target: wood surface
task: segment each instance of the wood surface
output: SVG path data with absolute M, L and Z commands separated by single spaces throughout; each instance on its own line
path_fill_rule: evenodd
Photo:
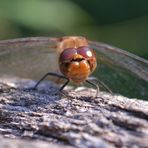
M 30 90 L 22 88 L 18 85 L 12 85 L 12 83 L 6 84 L 0 83 L 0 148 L 8 148 L 17 147 L 26 148 L 24 147 L 37 148 L 41 147 L 43 148 L 50 147 L 54 148 L 59 147 L 74 147 L 85 148 L 89 147 L 91 148 L 95 147 L 106 148 L 115 147 L 144 148 L 148 147 L 148 102 L 136 99 L 131 99 L 115 94 L 110 94 L 106 92 L 100 92 L 98 98 L 94 98 L 96 91 L 90 88 L 79 87 L 76 89 L 69 87 L 64 91 L 64 95 L 57 93 L 58 86 L 54 85 L 51 83 L 43 83 L 38 90 Z M 27 80 L 21 82 L 21 85 L 29 84 L 31 86 L 35 82 Z

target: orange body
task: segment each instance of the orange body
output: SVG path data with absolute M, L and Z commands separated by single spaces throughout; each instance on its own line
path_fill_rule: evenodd
M 94 54 L 93 50 L 89 48 L 87 41 L 84 37 L 65 37 L 61 38 L 60 42 L 58 45 L 58 51 L 60 56 L 59 59 L 59 67 L 61 71 L 65 76 L 71 80 L 76 83 L 80 83 L 86 80 L 89 75 L 93 72 L 97 65 L 96 60 L 95 54 Z

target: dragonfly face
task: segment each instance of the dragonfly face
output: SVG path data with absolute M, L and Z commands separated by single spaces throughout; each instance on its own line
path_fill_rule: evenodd
M 88 44 L 85 38 L 79 37 L 66 37 L 68 38 L 63 38 L 63 39 L 60 44 L 63 44 L 58 46 L 61 47 L 61 51 L 59 58 L 59 67 L 61 71 L 65 76 L 71 80 L 76 83 L 79 83 L 85 81 L 90 74 L 95 70 L 97 64 L 96 62 L 96 58 L 93 50 L 89 48 Z M 67 47 L 66 48 L 66 49 L 63 48 Z
M 0 41 L 0 81 L 3 77 L 8 76 L 10 77 L 17 76 L 25 78 L 29 78 L 39 80 L 42 76 L 42 75 L 48 72 L 61 73 L 75 82 L 83 82 L 95 69 L 94 75 L 99 79 L 109 86 L 113 92 L 122 94 L 126 96 L 140 98 L 148 98 L 148 61 L 133 54 L 123 50 L 103 43 L 87 40 L 83 37 L 73 36 L 75 37 L 50 38 L 52 37 L 36 37 L 30 38 L 14 39 L 10 40 Z M 96 68 L 96 63 L 99 63 L 99 67 Z M 49 79 L 53 80 L 53 76 Z

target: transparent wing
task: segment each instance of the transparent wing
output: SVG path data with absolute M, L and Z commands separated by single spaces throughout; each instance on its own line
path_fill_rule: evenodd
M 148 61 L 144 59 L 133 54 L 118 48 L 105 44 L 99 42 L 95 42 L 89 41 L 90 46 L 96 51 L 97 58 L 98 62 L 98 67 L 96 73 L 97 77 L 99 78 L 113 90 L 113 92 L 120 93 L 127 96 L 132 97 L 136 97 L 146 99 L 148 99 Z
M 56 49 L 51 47 L 53 47 L 57 44 L 58 40 L 58 38 L 38 37 L 35 37 L 31 38 L 26 38 L 10 40 L 0 41 L 0 77 L 17 76 L 27 78 L 37 79 L 41 78 L 44 74 L 50 71 L 55 72 L 59 71 L 58 70 L 57 62 L 57 56 Z
M 95 74 L 100 79 L 111 88 L 113 92 L 121 93 L 121 94 L 132 97 L 148 98 L 148 61 L 141 58 L 128 52 L 122 50 L 102 43 L 89 41 L 89 43 L 93 49 L 97 50 L 96 51 L 98 62 L 98 67 Z M 50 48 L 56 46 L 59 40 L 58 38 L 38 37 L 33 38 L 29 38 L 19 39 L 12 40 L 0 41 L 0 77 L 11 76 L 18 76 L 22 77 L 35 79 L 39 79 L 46 73 L 50 71 L 55 72 L 59 72 L 58 67 L 58 56 L 56 52 L 56 48 Z

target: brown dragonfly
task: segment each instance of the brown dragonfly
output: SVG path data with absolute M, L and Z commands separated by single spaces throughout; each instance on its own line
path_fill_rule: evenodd
M 70 80 L 77 83 L 80 83 L 85 81 L 97 87 L 98 86 L 93 84 L 88 78 L 95 69 L 94 76 L 102 81 L 111 88 L 113 92 L 123 94 L 127 96 L 134 97 L 146 98 L 148 95 L 148 61 L 131 53 L 109 45 L 98 42 L 90 41 L 83 37 L 77 36 L 71 36 L 69 37 L 54 38 L 46 37 L 37 37 L 16 39 L 0 41 L 0 77 L 6 76 L 8 77 L 17 76 L 27 78 L 38 79 L 43 78 L 36 84 L 36 88 L 44 78 L 45 79 L 48 75 L 59 77 L 67 80 L 62 86 L 61 89 L 62 89 L 68 84 Z

